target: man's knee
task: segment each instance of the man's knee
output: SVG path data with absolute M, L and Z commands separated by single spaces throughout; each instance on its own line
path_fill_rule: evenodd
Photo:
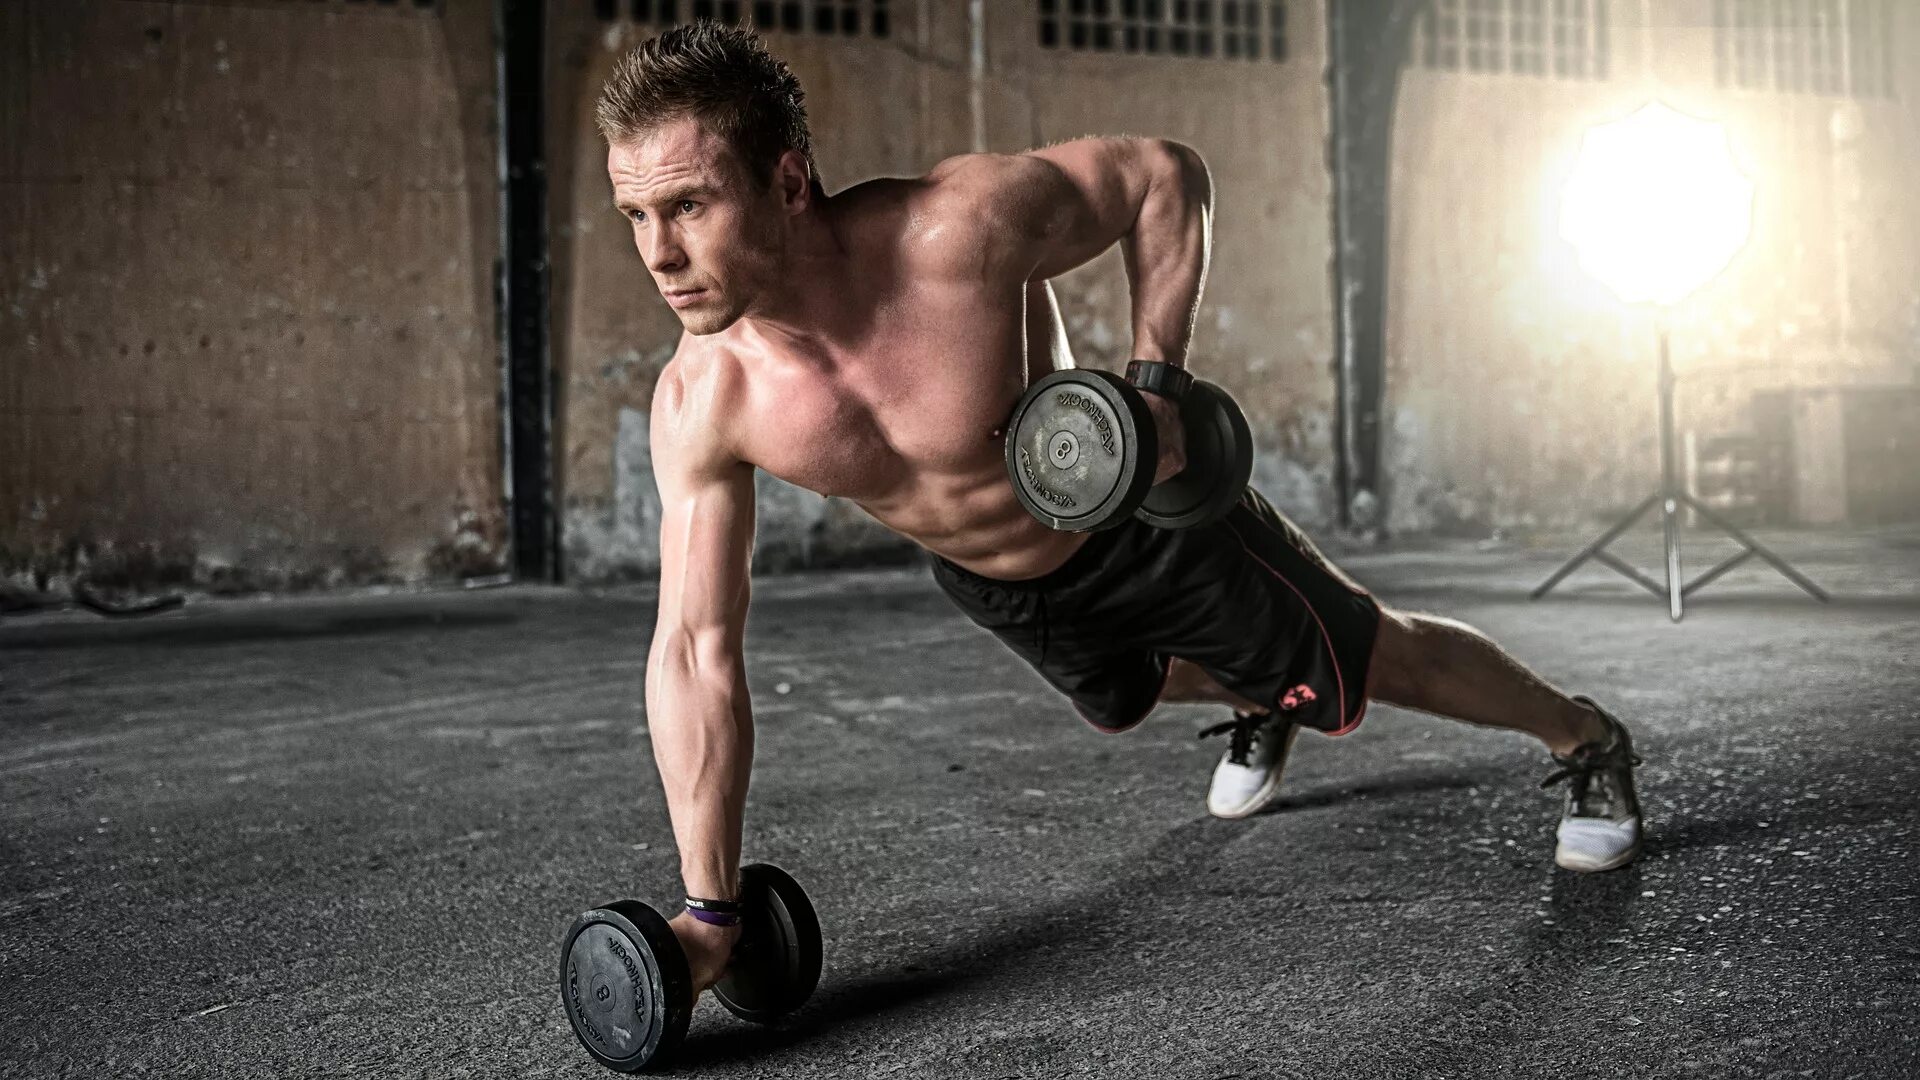
M 1271 711 L 1267 706 L 1251 701 L 1220 684 L 1200 666 L 1179 658 L 1170 660 L 1168 676 L 1162 688 L 1159 701 L 1173 703 L 1213 702 L 1227 704 L 1241 711 L 1265 714 Z

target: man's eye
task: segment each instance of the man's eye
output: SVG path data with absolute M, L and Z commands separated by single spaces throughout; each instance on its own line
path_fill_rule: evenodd
M 645 221 L 644 211 L 636 210 L 629 211 L 629 216 L 631 220 L 637 223 Z
M 692 200 L 682 200 L 679 205 L 683 214 L 691 213 L 698 204 Z

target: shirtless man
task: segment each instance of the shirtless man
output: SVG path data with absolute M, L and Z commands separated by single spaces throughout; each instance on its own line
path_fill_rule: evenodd
M 1272 799 L 1292 736 L 1303 726 L 1339 735 L 1357 725 L 1369 699 L 1539 737 L 1571 783 L 1555 859 L 1570 870 L 1606 870 L 1632 860 L 1641 842 L 1627 730 L 1588 700 L 1563 696 L 1479 633 L 1457 622 L 1379 607 L 1253 490 L 1216 526 L 1170 532 L 1134 520 L 1097 534 L 1054 532 L 1021 509 L 1005 471 L 1001 428 L 1030 378 L 1073 363 L 1048 282 L 1120 243 L 1133 292 L 1133 357 L 1184 366 L 1208 260 L 1212 195 L 1208 170 L 1192 148 L 1161 138 L 1084 138 L 1024 153 L 957 155 L 920 177 L 875 179 L 828 197 L 816 180 L 799 82 L 749 32 L 702 21 L 646 42 L 618 64 L 597 105 L 614 195 L 645 265 L 686 331 L 654 389 L 650 442 L 662 506 L 658 618 L 646 672 L 647 716 L 692 910 L 673 919 L 699 993 L 719 978 L 739 929 L 726 906 L 735 899 L 753 731 L 742 656 L 754 528 L 754 469 L 857 505 L 934 555 L 936 580 L 964 612 L 1027 660 L 1099 730 L 1125 731 L 1164 700 L 1231 704 L 1230 747 L 1214 773 L 1208 808 L 1221 817 L 1245 816 Z M 1157 479 L 1182 467 L 1178 412 L 1149 393 L 1164 452 Z

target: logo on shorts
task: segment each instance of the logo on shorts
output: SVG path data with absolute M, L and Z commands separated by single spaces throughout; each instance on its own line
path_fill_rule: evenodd
M 1279 705 L 1282 710 L 1294 710 L 1317 700 L 1317 696 L 1309 686 L 1301 684 L 1285 692 L 1279 701 Z

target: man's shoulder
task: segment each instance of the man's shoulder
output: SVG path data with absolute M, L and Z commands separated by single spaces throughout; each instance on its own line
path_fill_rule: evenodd
M 848 211 L 863 219 L 898 213 L 911 223 L 925 223 L 928 214 L 960 214 L 979 209 L 981 201 L 1005 198 L 1009 191 L 1023 190 L 1059 174 L 1057 168 L 1048 160 L 1031 154 L 967 153 L 944 158 L 922 175 L 909 177 L 878 177 L 857 183 L 832 196 Z
M 938 162 L 923 178 L 927 183 L 948 194 L 964 197 L 1042 176 L 1054 171 L 1052 163 L 1033 153 L 978 152 L 955 155 Z
M 678 411 L 709 402 L 723 406 L 733 405 L 732 397 L 743 387 L 743 351 L 726 334 L 694 335 L 683 331 L 674 352 L 661 370 L 655 385 L 656 410 L 662 406 Z
M 732 455 L 731 419 L 738 415 L 745 388 L 739 352 L 719 335 L 699 336 L 683 333 L 679 344 L 655 381 L 650 412 L 653 438 L 656 442 L 693 449 L 702 457 Z
M 1061 175 L 1054 163 L 1033 154 L 968 153 L 941 160 L 923 177 L 925 205 L 937 212 L 960 216 L 970 220 L 1005 226 L 1021 218 L 1024 210 L 1043 198 Z
M 1028 232 L 1028 210 L 1043 193 L 1053 167 L 1048 163 L 1025 155 L 980 153 L 946 157 L 922 176 L 877 178 L 854 186 L 834 197 L 845 200 L 850 217 L 885 232 L 883 243 L 893 244 L 923 272 L 936 272 L 943 266 L 964 269 L 970 275 L 978 271 L 985 256 Z

